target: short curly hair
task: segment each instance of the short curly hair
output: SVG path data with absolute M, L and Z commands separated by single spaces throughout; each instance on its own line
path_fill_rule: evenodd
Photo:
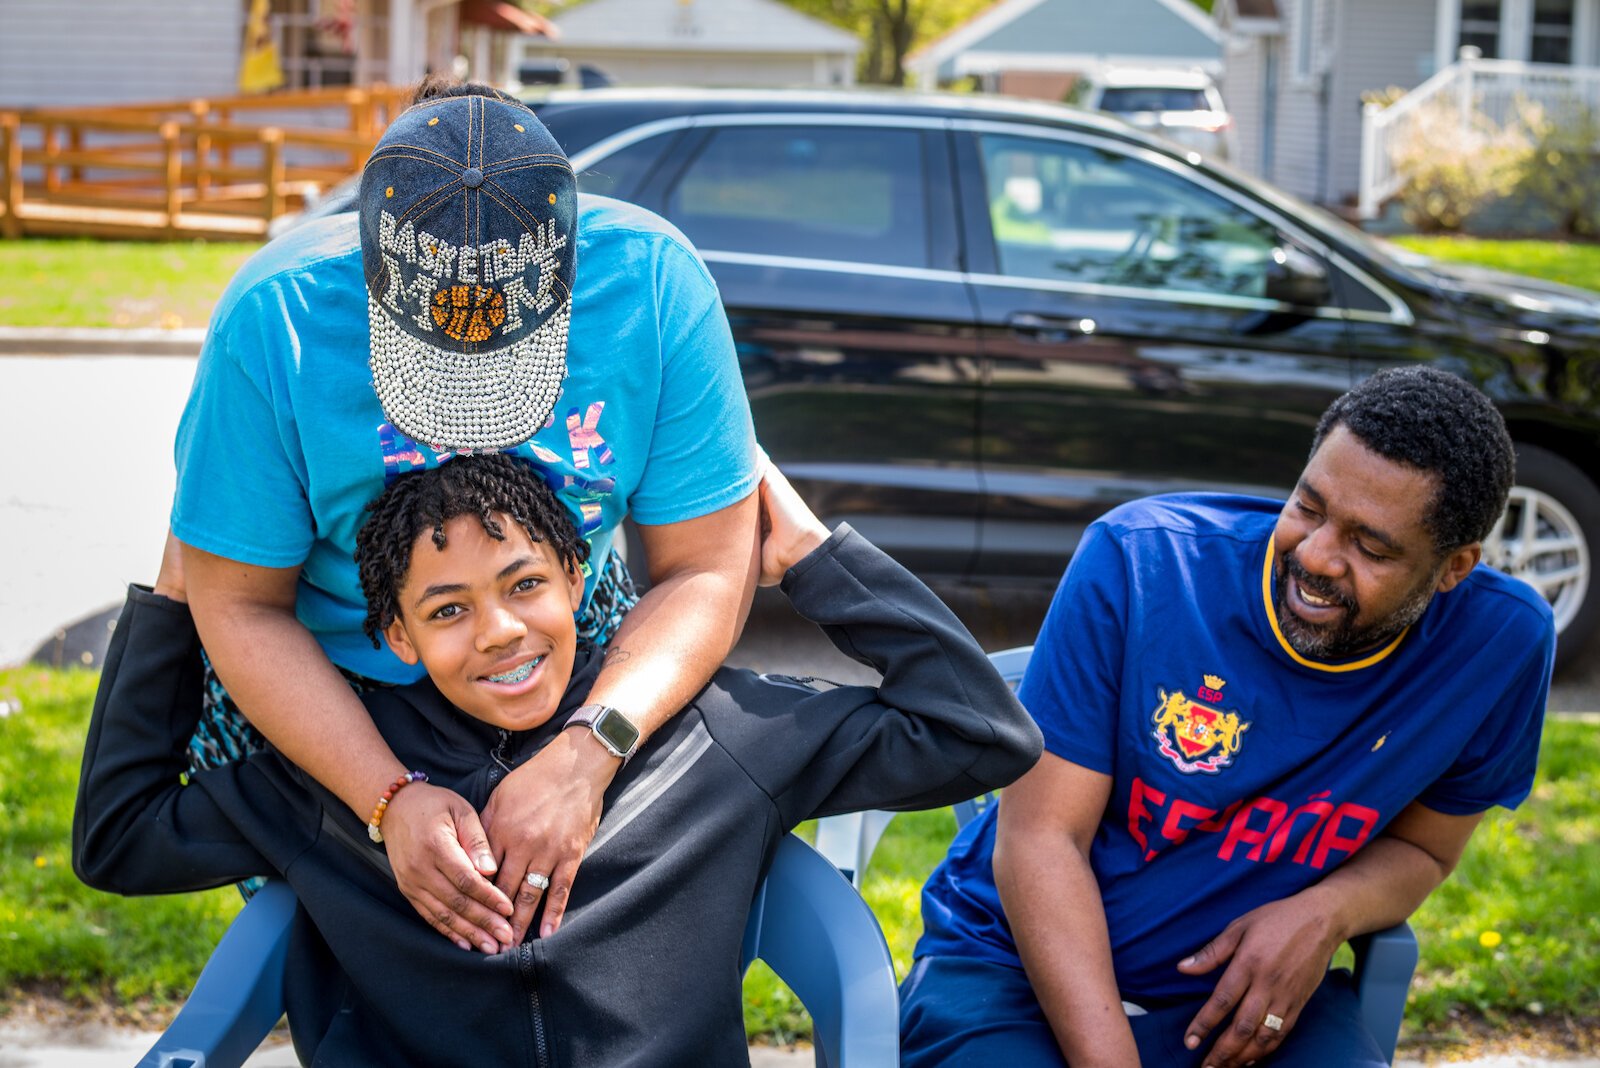
M 1503 514 L 1515 471 L 1514 447 L 1502 417 L 1487 396 L 1465 380 L 1437 368 L 1421 366 L 1381 370 L 1335 401 L 1318 422 L 1311 450 L 1313 456 L 1327 435 L 1340 425 L 1345 427 L 1370 450 L 1389 460 L 1436 476 L 1436 492 L 1423 521 L 1440 556 L 1488 537 Z
M 506 534 L 497 516 L 508 516 L 522 528 L 533 542 L 548 542 L 565 568 L 578 568 L 587 560 L 590 548 L 553 492 L 531 465 L 504 453 L 458 455 L 440 466 L 400 476 L 367 506 L 368 517 L 357 534 L 355 558 L 368 610 L 362 628 L 376 649 L 381 647 L 379 636 L 399 615 L 398 595 L 410 568 L 413 547 L 421 534 L 429 532 L 436 548 L 445 548 L 444 526 L 463 514 L 476 517 L 487 535 L 502 541 Z

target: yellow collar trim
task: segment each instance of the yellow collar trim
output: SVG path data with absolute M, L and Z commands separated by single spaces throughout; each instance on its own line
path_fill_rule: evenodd
M 1361 669 L 1374 665 L 1389 656 L 1398 646 L 1409 631 L 1409 626 L 1387 645 L 1361 660 L 1340 664 L 1329 664 L 1310 659 L 1297 652 L 1286 640 L 1279 626 L 1272 597 L 1272 587 L 1275 533 L 1269 537 L 1262 574 L 1262 594 L 1266 616 L 1273 633 L 1284 652 L 1294 661 L 1309 668 L 1330 673 L 1342 673 Z

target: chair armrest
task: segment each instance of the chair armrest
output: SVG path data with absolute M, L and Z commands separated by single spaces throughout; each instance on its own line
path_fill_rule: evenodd
M 190 995 L 173 1022 L 138 1063 L 138 1068 L 239 1068 L 283 1015 L 285 955 L 298 900 L 286 882 L 271 879 L 243 908 L 217 945 Z
M 1350 942 L 1356 958 L 1354 976 L 1363 1022 L 1386 1056 L 1392 1063 L 1404 1013 L 1408 988 L 1419 959 L 1418 943 L 1408 923 L 1403 922 L 1393 927 L 1353 938 Z

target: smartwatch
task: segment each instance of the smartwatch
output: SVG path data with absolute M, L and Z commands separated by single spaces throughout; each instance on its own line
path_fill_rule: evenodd
M 597 704 L 588 704 L 578 708 L 568 720 L 564 729 L 579 726 L 586 727 L 611 754 L 627 762 L 638 748 L 640 731 L 623 713 L 613 707 Z

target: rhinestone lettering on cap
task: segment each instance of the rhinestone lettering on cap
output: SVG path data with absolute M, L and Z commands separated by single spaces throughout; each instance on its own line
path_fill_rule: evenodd
M 524 107 L 485 97 L 469 96 L 427 102 L 400 116 L 387 130 L 364 172 L 360 209 L 363 265 L 367 277 L 373 387 L 388 419 L 400 433 L 440 449 L 479 450 L 508 448 L 527 440 L 549 421 L 564 381 L 574 272 L 576 184 L 569 164 L 546 129 Z M 417 132 L 427 127 L 428 151 L 419 155 Z

